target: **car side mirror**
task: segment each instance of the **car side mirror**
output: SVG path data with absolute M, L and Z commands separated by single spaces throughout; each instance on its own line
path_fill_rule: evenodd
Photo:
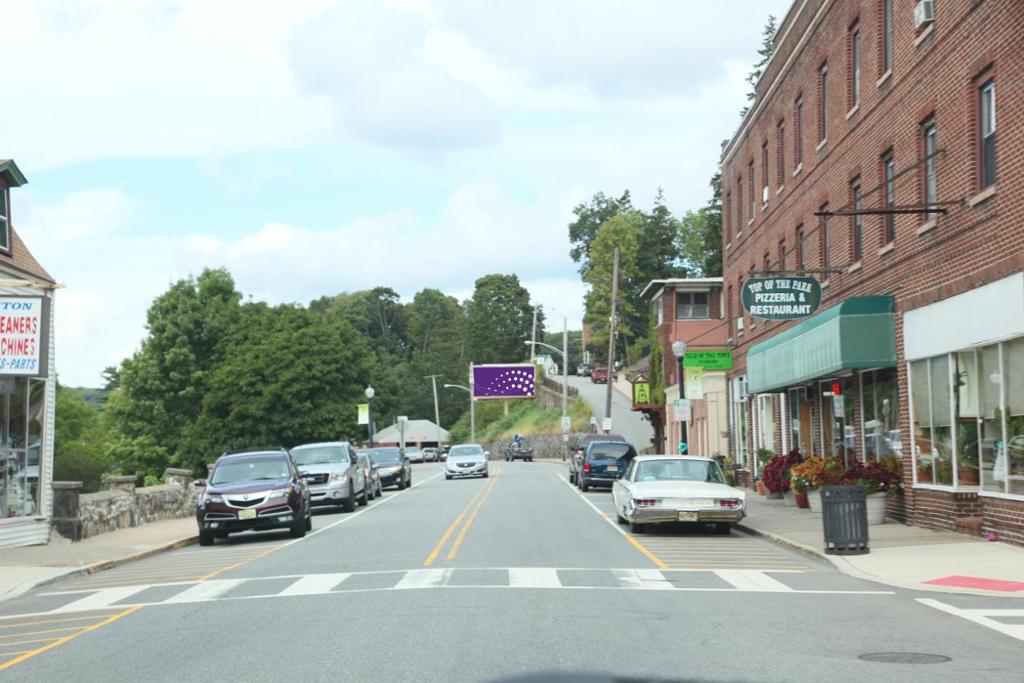
M 491 454 L 490 451 L 485 451 L 484 453 L 485 457 L 490 457 Z
M 203 488 L 207 487 L 207 480 L 205 479 L 197 479 L 193 481 L 193 486 Z

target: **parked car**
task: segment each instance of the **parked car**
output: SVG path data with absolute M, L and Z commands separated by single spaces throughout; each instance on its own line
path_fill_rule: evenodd
M 231 453 L 223 454 L 216 462 L 208 480 L 197 480 L 195 485 L 205 487 L 205 491 L 198 497 L 196 510 L 199 544 L 205 546 L 213 545 L 215 538 L 225 538 L 231 533 L 252 530 L 288 529 L 292 537 L 299 538 L 312 528 L 311 503 L 309 488 L 288 452 L 282 449 Z
M 594 367 L 591 372 L 590 376 L 593 383 L 608 383 L 608 369 L 605 367 Z
M 364 469 L 364 475 L 367 482 L 368 494 L 368 498 L 372 500 L 382 495 L 382 487 L 378 465 L 364 452 L 357 453 L 358 461 L 358 465 Z
M 328 505 L 339 506 L 346 512 L 354 511 L 356 504 L 366 505 L 372 496 L 372 491 L 367 479 L 368 469 L 358 464 L 358 457 L 353 447 L 347 442 L 324 442 L 299 445 L 292 449 L 291 455 L 303 477 L 309 485 L 311 501 L 313 506 Z
M 424 457 L 423 452 L 416 447 L 406 447 L 404 450 L 406 456 L 411 463 L 421 463 L 424 461 Z
M 460 444 L 452 447 L 449 452 L 445 470 L 445 478 L 449 480 L 455 477 L 478 476 L 485 478 L 489 476 L 487 459 L 490 454 L 477 444 Z
M 449 446 L 445 446 L 439 449 L 438 454 L 438 459 L 441 461 L 446 461 L 448 456 Z
M 519 442 L 512 441 L 506 446 L 505 461 L 513 461 L 517 459 L 521 459 L 525 461 L 532 462 L 534 453 L 533 447 L 527 439 L 521 437 Z
M 379 470 L 380 483 L 382 488 L 394 486 L 402 490 L 412 485 L 412 470 L 408 460 L 397 447 L 382 447 L 370 449 L 364 452 L 376 463 Z
M 574 447 L 572 456 L 569 460 L 569 479 L 570 483 L 577 483 L 579 473 L 582 468 L 584 452 L 590 443 L 596 441 L 613 441 L 626 443 L 625 438 L 620 435 L 597 433 L 587 433 L 582 435 L 578 438 Z
M 592 486 L 604 486 L 611 487 L 626 469 L 632 460 L 637 457 L 637 453 L 633 446 L 625 442 L 613 441 L 592 441 L 587 447 L 583 457 L 581 469 L 577 478 L 577 483 L 580 489 L 585 492 Z
M 584 363 L 577 366 L 577 376 L 588 376 L 591 374 L 592 366 Z
M 422 449 L 423 457 L 424 462 L 434 462 L 439 460 L 438 453 L 438 449 L 434 447 L 427 447 Z
M 684 522 L 714 523 L 718 533 L 729 534 L 733 523 L 741 521 L 745 514 L 745 492 L 727 485 L 718 464 L 710 459 L 694 456 L 651 455 L 634 458 L 624 475 L 613 484 L 612 495 L 618 521 L 629 524 L 631 533 L 642 533 L 649 524 Z

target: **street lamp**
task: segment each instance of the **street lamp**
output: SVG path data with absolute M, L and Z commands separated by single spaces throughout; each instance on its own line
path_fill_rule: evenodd
M 473 398 L 472 391 L 469 387 L 457 384 L 444 384 L 443 388 L 458 388 L 467 391 L 470 395 L 470 408 L 471 430 L 471 442 L 476 443 L 475 434 L 475 399 Z
M 372 400 L 375 394 L 375 391 L 371 385 L 368 385 L 364 392 L 368 402 L 367 405 L 368 429 L 370 448 L 374 448 L 374 430 L 372 412 Z
M 685 381 L 684 377 L 685 361 L 685 354 L 687 345 L 684 341 L 676 340 L 671 347 L 673 353 L 678 360 L 679 384 L 679 393 L 680 401 L 685 400 Z M 687 424 L 685 420 L 680 420 L 680 454 L 685 454 L 688 450 L 688 445 Z
M 563 462 L 567 457 L 567 441 L 568 435 L 566 423 L 568 422 L 567 401 L 568 394 L 567 390 L 568 380 L 568 352 L 567 319 L 563 318 L 563 349 L 560 350 L 553 346 L 542 342 L 530 341 L 524 343 L 532 348 L 538 345 L 551 350 L 560 356 L 562 361 L 563 376 L 562 389 L 562 415 L 563 437 Z

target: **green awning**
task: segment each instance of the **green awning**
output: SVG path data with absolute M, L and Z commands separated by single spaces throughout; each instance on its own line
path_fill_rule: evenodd
M 750 393 L 763 393 L 803 384 L 815 379 L 827 377 L 843 370 L 875 368 L 896 366 L 895 317 L 893 296 L 868 296 L 848 299 L 763 342 L 754 345 L 747 354 L 748 389 Z

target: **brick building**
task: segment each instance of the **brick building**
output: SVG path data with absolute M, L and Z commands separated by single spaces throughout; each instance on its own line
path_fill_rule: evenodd
M 722 153 L 724 280 L 729 341 L 735 346 L 734 370 L 729 373 L 730 451 L 752 470 L 758 448 L 864 460 L 892 454 L 902 460 L 906 492 L 890 502 L 890 514 L 913 524 L 936 528 L 994 532 L 1007 541 L 1024 545 L 1024 205 L 1022 147 L 1017 143 L 1024 118 L 1024 11 L 1019 0 L 809 0 L 794 3 L 778 30 L 774 54 L 758 84 L 756 103 Z M 770 321 L 750 316 L 741 305 L 741 288 L 746 278 L 759 274 L 811 274 L 820 280 L 823 300 L 817 313 L 801 320 Z

